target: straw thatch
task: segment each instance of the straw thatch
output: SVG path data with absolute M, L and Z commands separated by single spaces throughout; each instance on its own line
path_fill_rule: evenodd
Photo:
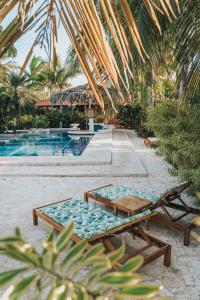
M 61 92 L 54 93 L 51 97 L 52 104 L 53 103 L 61 103 L 65 101 L 69 102 L 72 106 L 74 104 L 79 105 L 83 105 L 83 103 L 86 105 L 88 105 L 90 101 L 91 104 L 95 103 L 95 97 L 92 90 L 87 83 L 83 85 L 80 85 L 75 87 L 64 90 Z M 100 86 L 99 85 L 99 90 L 101 90 L 101 95 L 104 96 L 105 94 L 102 87 Z

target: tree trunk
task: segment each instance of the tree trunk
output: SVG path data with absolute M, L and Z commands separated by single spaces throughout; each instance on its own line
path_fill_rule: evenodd
M 15 91 L 13 99 L 14 100 L 13 102 L 15 103 L 14 112 L 14 124 L 13 133 L 16 134 L 17 130 L 17 126 L 19 122 L 20 116 L 20 101 L 18 96 L 17 91 Z
M 55 111 L 54 110 L 53 102 L 51 98 L 52 94 L 52 89 L 50 86 L 49 91 L 49 98 L 51 106 L 51 111 Z
M 63 100 L 61 95 L 60 102 L 60 112 L 62 115 L 63 109 Z M 63 123 L 61 118 L 60 123 L 60 128 L 64 127 L 63 126 Z M 60 86 L 60 93 L 62 93 L 62 86 Z

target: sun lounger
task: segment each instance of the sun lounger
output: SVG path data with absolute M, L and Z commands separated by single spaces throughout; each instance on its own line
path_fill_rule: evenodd
M 141 206 L 141 211 L 148 208 L 152 211 L 160 207 L 164 214 L 157 214 L 150 219 L 159 223 L 167 226 L 176 230 L 183 232 L 184 238 L 184 245 L 189 245 L 190 239 L 190 233 L 192 229 L 194 229 L 195 225 L 191 223 L 183 223 L 179 221 L 189 214 L 200 215 L 200 210 L 188 206 L 182 198 L 182 195 L 181 195 L 190 184 L 190 182 L 186 182 L 172 188 L 157 196 L 148 194 L 144 192 L 140 192 L 132 187 L 121 185 L 117 186 L 113 185 L 110 185 L 95 189 L 85 193 L 84 197 L 87 202 L 90 199 L 100 202 L 106 205 L 114 208 L 115 213 L 117 213 L 117 210 L 121 210 L 126 211 L 130 215 L 131 209 L 131 205 L 132 201 L 131 197 L 141 198 L 149 201 L 149 205 L 145 206 Z M 183 211 L 183 214 L 173 217 L 172 210 L 177 211 Z M 129 205 L 125 206 L 122 204 L 126 201 L 121 201 L 125 197 L 129 197 Z M 134 208 L 131 213 L 134 214 Z M 139 212 L 138 208 L 136 212 Z
M 58 231 L 62 231 L 66 224 L 70 221 L 74 221 L 75 225 L 75 232 L 72 237 L 73 242 L 77 242 L 83 239 L 87 239 L 90 245 L 100 241 L 104 244 L 109 251 L 116 249 L 111 239 L 125 232 L 129 233 L 134 240 L 136 236 L 145 242 L 145 247 L 144 245 L 133 253 L 125 255 L 121 262 L 124 262 L 128 259 L 136 255 L 141 254 L 148 249 L 153 247 L 156 251 L 151 252 L 148 256 L 144 257 L 144 264 L 148 263 L 159 257 L 164 256 L 164 265 L 169 266 L 171 262 L 171 246 L 166 243 L 155 238 L 145 232 L 141 227 L 141 223 L 149 218 L 154 214 L 148 210 L 140 214 L 135 215 L 129 218 L 121 218 L 110 213 L 102 209 L 91 203 L 88 203 L 82 200 L 67 199 L 62 201 L 33 209 L 33 224 L 38 225 L 38 218 L 39 218 L 51 225 Z

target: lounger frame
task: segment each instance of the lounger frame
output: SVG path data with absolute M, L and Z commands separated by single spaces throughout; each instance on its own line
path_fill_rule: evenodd
M 151 216 L 151 220 L 156 222 L 169 228 L 177 230 L 183 233 L 183 242 L 185 246 L 188 246 L 190 242 L 191 231 L 195 228 L 195 225 L 191 223 L 183 223 L 179 221 L 189 214 L 200 215 L 200 209 L 193 208 L 188 206 L 182 198 L 181 195 L 184 190 L 190 186 L 191 182 L 186 182 L 174 188 L 162 195 L 162 197 L 154 204 L 150 208 L 152 211 L 160 207 L 164 214 L 158 214 Z M 84 194 L 84 200 L 87 201 L 90 199 L 100 202 L 105 205 L 107 205 L 114 208 L 112 201 L 98 195 L 96 195 L 96 191 L 102 188 L 113 186 L 112 184 L 104 186 L 89 191 Z M 179 215 L 178 217 L 174 218 L 168 208 L 171 208 L 179 211 L 183 211 L 183 214 Z M 180 204 L 174 202 L 178 201 Z
M 88 244 L 92 245 L 98 242 L 102 242 L 110 252 L 116 248 L 111 241 L 112 235 L 118 235 L 125 232 L 129 232 L 134 240 L 136 236 L 137 237 L 145 241 L 146 245 L 130 254 L 124 256 L 121 262 L 122 263 L 130 258 L 140 254 L 142 256 L 143 252 L 152 247 L 157 247 L 156 251 L 155 251 L 144 258 L 144 265 L 162 256 L 164 256 L 163 264 L 168 267 L 171 263 L 171 246 L 168 244 L 150 235 L 144 231 L 140 225 L 143 220 L 144 222 L 148 218 L 154 215 L 154 211 L 151 215 L 145 216 L 130 222 L 128 224 L 124 224 L 110 230 L 105 233 L 96 236 L 88 240 Z M 67 201 L 73 198 L 69 198 L 64 200 L 56 202 L 42 206 L 33 209 L 33 225 L 38 225 L 38 218 L 44 221 L 50 225 L 55 229 L 60 232 L 63 230 L 63 226 L 58 223 L 43 213 L 43 208 L 47 207 Z M 73 234 L 71 239 L 75 242 L 81 241 L 81 238 L 74 234 Z

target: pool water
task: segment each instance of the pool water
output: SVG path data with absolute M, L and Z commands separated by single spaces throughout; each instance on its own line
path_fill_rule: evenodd
M 41 133 L 37 134 L 26 134 L 22 136 L 2 142 L 0 142 L 0 156 L 80 156 L 90 141 L 91 137 L 85 136 L 70 136 L 66 133 Z

